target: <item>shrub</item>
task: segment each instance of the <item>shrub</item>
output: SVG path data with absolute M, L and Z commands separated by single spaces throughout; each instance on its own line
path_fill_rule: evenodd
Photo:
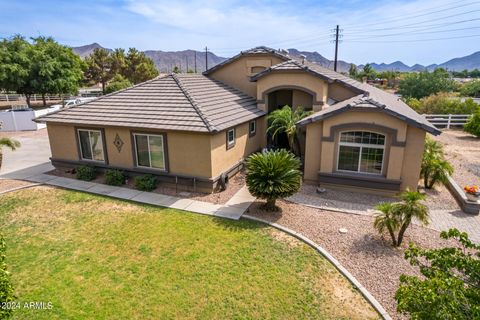
M 152 191 L 156 188 L 157 184 L 157 179 L 155 176 L 151 175 L 147 174 L 149 175 L 137 176 L 134 179 L 135 186 L 138 190 L 145 191 Z
M 433 249 L 423 249 L 411 243 L 405 253 L 405 257 L 413 267 L 418 267 L 422 277 L 406 275 L 400 275 L 400 285 L 395 296 L 398 304 L 397 309 L 400 313 L 408 314 L 410 319 L 480 319 L 480 245 L 473 243 L 466 233 L 462 233 L 455 229 L 441 232 L 441 239 L 453 239 L 456 243 L 448 247 Z
M 463 96 L 480 97 L 480 80 L 476 79 L 465 83 L 465 85 L 464 83 L 460 89 L 460 92 Z
M 480 137 L 480 107 L 478 107 L 476 111 L 464 127 L 464 131 L 472 134 L 476 136 L 476 137 Z
M 9 308 L 1 308 L 4 304 L 13 302 L 15 297 L 14 294 L 14 290 L 13 286 L 11 282 L 10 274 L 7 269 L 6 258 L 6 243 L 4 238 L 0 235 L 0 319 L 5 319 L 9 318 L 12 314 L 13 309 Z
M 285 150 L 279 150 L 277 151 L 268 151 L 264 153 L 256 153 L 250 156 L 246 161 L 247 174 L 246 175 L 246 184 L 251 194 L 258 198 L 266 200 L 265 209 L 269 211 L 277 211 L 275 204 L 276 199 L 291 196 L 299 190 L 301 183 L 300 161 L 291 153 Z
M 405 98 L 415 98 L 420 99 L 427 96 L 441 92 L 451 92 L 456 88 L 456 84 L 450 77 L 446 70 L 439 68 L 432 72 L 424 71 L 417 73 L 410 73 L 400 80 L 398 92 Z
M 117 170 L 106 170 L 105 175 L 106 180 L 106 184 L 114 186 L 120 186 L 124 184 L 125 184 L 126 178 L 126 177 L 123 171 Z
M 448 175 L 453 174 L 453 168 L 451 164 L 445 159 L 442 145 L 427 136 L 425 143 L 423 156 L 421 166 L 421 176 L 424 180 L 424 188 L 431 189 L 437 182 L 446 183 L 448 179 Z
M 108 84 L 106 87 L 105 92 L 107 94 L 115 92 L 132 86 L 133 84 L 127 79 L 126 79 L 122 76 L 117 74 Z
M 407 189 L 407 190 L 401 193 L 399 197 L 403 201 L 394 203 L 382 203 L 376 206 L 376 209 L 381 212 L 375 215 L 374 226 L 381 234 L 386 230 L 388 231 L 394 246 L 400 246 L 402 242 L 405 233 L 412 221 L 414 219 L 424 224 L 428 224 L 428 209 L 426 205 L 420 202 L 425 199 L 426 196 L 416 191 L 411 191 Z
M 83 165 L 76 168 L 76 178 L 80 180 L 89 181 L 90 181 L 96 178 L 96 168 L 88 165 Z
M 421 99 L 410 98 L 405 101 L 410 107 L 416 111 L 421 114 L 470 114 L 474 112 L 479 106 L 471 99 L 466 99 L 465 101 L 461 101 L 459 98 L 447 93 L 437 93 Z

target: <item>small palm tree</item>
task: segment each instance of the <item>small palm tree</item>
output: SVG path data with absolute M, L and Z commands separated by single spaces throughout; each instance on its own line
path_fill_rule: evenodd
M 278 150 L 274 151 L 269 151 L 262 153 L 256 153 L 250 156 L 246 161 L 247 174 L 246 175 L 246 182 L 249 192 L 256 197 L 262 199 L 266 199 L 265 209 L 269 211 L 275 211 L 279 209 L 275 206 L 276 199 L 290 196 L 294 194 L 299 190 L 301 183 L 300 161 L 291 153 L 285 150 Z
M 400 246 L 403 240 L 406 231 L 414 218 L 425 225 L 429 223 L 428 210 L 427 206 L 421 202 L 425 199 L 425 195 L 415 191 L 411 191 L 407 189 L 399 195 L 401 202 L 391 203 L 382 203 L 376 206 L 376 209 L 381 212 L 375 215 L 374 226 L 380 234 L 381 233 L 388 231 L 394 246 Z
M 445 159 L 442 145 L 432 139 L 427 137 L 425 143 L 424 151 L 422 160 L 421 169 L 421 176 L 424 180 L 424 184 L 425 188 L 430 189 L 438 182 L 442 183 L 446 183 L 449 175 L 453 174 L 453 168 L 451 164 Z
M 282 109 L 278 109 L 270 113 L 268 117 L 269 126 L 267 132 L 271 133 L 274 140 L 278 134 L 283 133 L 287 134 L 290 149 L 298 155 L 300 155 L 301 150 L 300 143 L 297 136 L 298 127 L 297 127 L 296 123 L 307 116 L 311 114 L 311 112 L 304 111 L 303 107 L 297 107 L 294 111 L 290 106 L 286 105 Z
M 3 147 L 7 147 L 14 151 L 18 148 L 20 147 L 20 142 L 19 142 L 16 140 L 8 138 L 0 138 L 0 167 L 1 169 L 3 159 L 3 155 L 2 150 Z

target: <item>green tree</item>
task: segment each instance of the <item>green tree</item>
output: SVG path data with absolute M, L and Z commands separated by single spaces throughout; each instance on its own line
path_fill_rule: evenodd
M 443 146 L 439 143 L 428 137 L 427 136 L 425 143 L 421 166 L 421 176 L 424 180 L 424 187 L 428 189 L 432 189 L 436 183 L 446 183 L 448 180 L 448 176 L 453 174 L 453 166 L 446 160 L 444 155 Z
M 406 99 L 411 98 L 415 98 L 419 99 L 440 92 L 449 92 L 454 91 L 456 87 L 455 83 L 444 69 L 439 68 L 432 72 L 424 71 L 417 73 L 413 73 L 407 74 L 404 78 L 400 80 L 398 93 L 402 95 L 402 97 Z
M 13 310 L 12 308 L 1 308 L 5 304 L 14 302 L 15 297 L 14 292 L 14 288 L 11 282 L 11 278 L 7 268 L 6 259 L 6 243 L 4 237 L 0 234 L 0 319 L 7 319 L 11 317 Z
M 352 64 L 350 64 L 349 71 L 349 76 L 352 78 L 356 79 L 358 75 L 358 71 L 356 65 Z
M 102 91 L 105 95 L 106 86 L 108 82 L 115 76 L 115 71 L 117 71 L 113 69 L 113 61 L 108 50 L 103 48 L 95 48 L 91 55 L 85 58 L 85 62 L 87 66 L 85 72 L 85 80 L 95 83 L 100 83 L 102 86 Z
M 32 45 L 21 36 L 17 35 L 10 39 L 5 39 L 0 42 L 0 89 L 7 91 L 13 91 L 20 94 L 25 94 L 27 103 L 30 107 L 30 101 L 31 95 L 35 93 L 31 82 L 32 56 L 33 54 Z
M 301 151 L 300 143 L 298 137 L 298 131 L 297 122 L 311 114 L 311 112 L 306 112 L 302 107 L 298 107 L 294 110 L 289 106 L 285 106 L 281 109 L 278 109 L 270 113 L 267 118 L 269 124 L 267 132 L 272 134 L 272 139 L 276 138 L 278 134 L 283 133 L 287 135 L 290 148 L 295 154 L 300 155 Z
M 126 56 L 126 61 L 127 65 L 125 73 L 123 75 L 124 77 L 134 84 L 136 84 L 155 78 L 159 74 L 152 59 L 148 58 L 143 52 L 140 52 L 134 48 L 130 48 Z
M 369 80 L 374 80 L 376 77 L 376 73 L 371 64 L 367 63 L 363 68 L 363 70 L 359 73 L 358 74 L 358 78 L 361 79 L 366 78 Z
M 0 138 L 0 168 L 1 168 L 3 160 L 3 154 L 2 149 L 3 147 L 7 147 L 14 151 L 21 146 L 20 142 L 16 140 L 9 138 L 7 138 L 3 137 L 5 138 Z
M 130 81 L 119 74 L 117 74 L 108 84 L 105 91 L 106 94 L 118 91 L 132 86 L 133 85 Z
M 174 66 L 173 70 L 172 71 L 173 73 L 177 73 L 177 74 L 181 72 L 179 67 L 178 66 Z
M 464 83 L 460 89 L 460 94 L 464 96 L 476 97 L 480 97 L 480 80 L 474 80 Z
M 246 182 L 249 192 L 255 197 L 266 200 L 265 209 L 269 211 L 274 211 L 278 210 L 275 204 L 277 199 L 290 196 L 298 192 L 301 185 L 301 180 L 300 161 L 295 155 L 285 150 L 278 150 L 252 154 L 246 161 L 246 167 L 247 171 L 246 178 Z
M 476 136 L 476 137 L 480 137 L 480 107 L 476 107 L 478 108 L 469 120 L 464 127 L 464 131 L 472 134 Z
M 469 240 L 468 235 L 455 229 L 451 229 L 447 232 L 441 232 L 441 239 L 454 239 L 458 245 L 436 249 L 422 249 L 411 243 L 405 253 L 405 257 L 412 266 L 418 267 L 422 277 L 404 275 L 400 276 L 400 285 L 395 296 L 398 304 L 397 311 L 408 315 L 413 319 L 466 319 L 480 319 L 480 246 Z
M 424 224 L 428 224 L 429 220 L 428 215 L 428 209 L 426 205 L 422 203 L 426 196 L 416 191 L 406 190 L 399 195 L 401 201 L 393 203 L 382 203 L 376 206 L 376 209 L 380 211 L 379 213 L 375 215 L 374 226 L 381 234 L 387 229 L 394 245 L 395 246 L 399 246 L 402 244 L 405 233 L 414 218 L 415 219 Z
M 125 53 L 125 49 L 118 48 L 113 50 L 110 54 L 111 64 L 111 69 L 113 74 L 117 75 L 121 75 L 123 78 L 125 74 L 126 74 L 128 65 L 127 60 Z
M 32 66 L 30 76 L 31 85 L 35 93 L 42 94 L 43 105 L 46 106 L 45 94 L 62 94 L 69 93 L 73 94 L 77 92 L 80 82 L 83 78 L 82 61 L 69 47 L 63 46 L 54 41 L 53 38 L 38 37 L 33 40 L 33 44 Z
M 413 109 L 419 113 L 424 114 L 469 114 L 473 113 L 477 109 L 478 105 L 470 98 L 463 101 L 457 97 L 450 93 L 446 93 L 440 92 L 421 99 L 412 98 L 406 99 L 406 103 Z

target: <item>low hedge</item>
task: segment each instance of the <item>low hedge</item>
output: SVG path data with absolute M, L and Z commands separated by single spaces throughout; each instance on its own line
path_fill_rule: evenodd
M 153 191 L 157 186 L 158 181 L 156 177 L 152 175 L 147 174 L 147 175 L 140 176 L 136 176 L 134 179 L 135 186 L 138 190 L 145 191 Z
M 120 186 L 126 183 L 126 176 L 123 171 L 119 170 L 112 170 L 110 169 L 105 171 L 105 178 L 106 184 L 114 186 Z
M 75 169 L 76 173 L 76 178 L 80 180 L 89 181 L 90 181 L 96 178 L 96 168 L 88 165 L 83 165 L 81 166 L 80 166 Z

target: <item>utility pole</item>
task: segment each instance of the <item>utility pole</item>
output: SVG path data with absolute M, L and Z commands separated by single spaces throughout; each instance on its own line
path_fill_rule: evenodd
M 196 75 L 197 72 L 197 63 L 196 50 L 194 50 L 194 69 Z
M 340 41 L 339 39 L 341 36 L 340 31 L 341 33 L 342 29 L 341 31 L 338 24 L 334 30 L 333 29 L 334 34 L 335 40 L 332 41 L 335 43 L 335 50 L 334 67 L 334 71 L 337 71 L 338 53 L 338 46 Z
M 205 58 L 206 70 L 208 70 L 208 47 L 205 47 Z

